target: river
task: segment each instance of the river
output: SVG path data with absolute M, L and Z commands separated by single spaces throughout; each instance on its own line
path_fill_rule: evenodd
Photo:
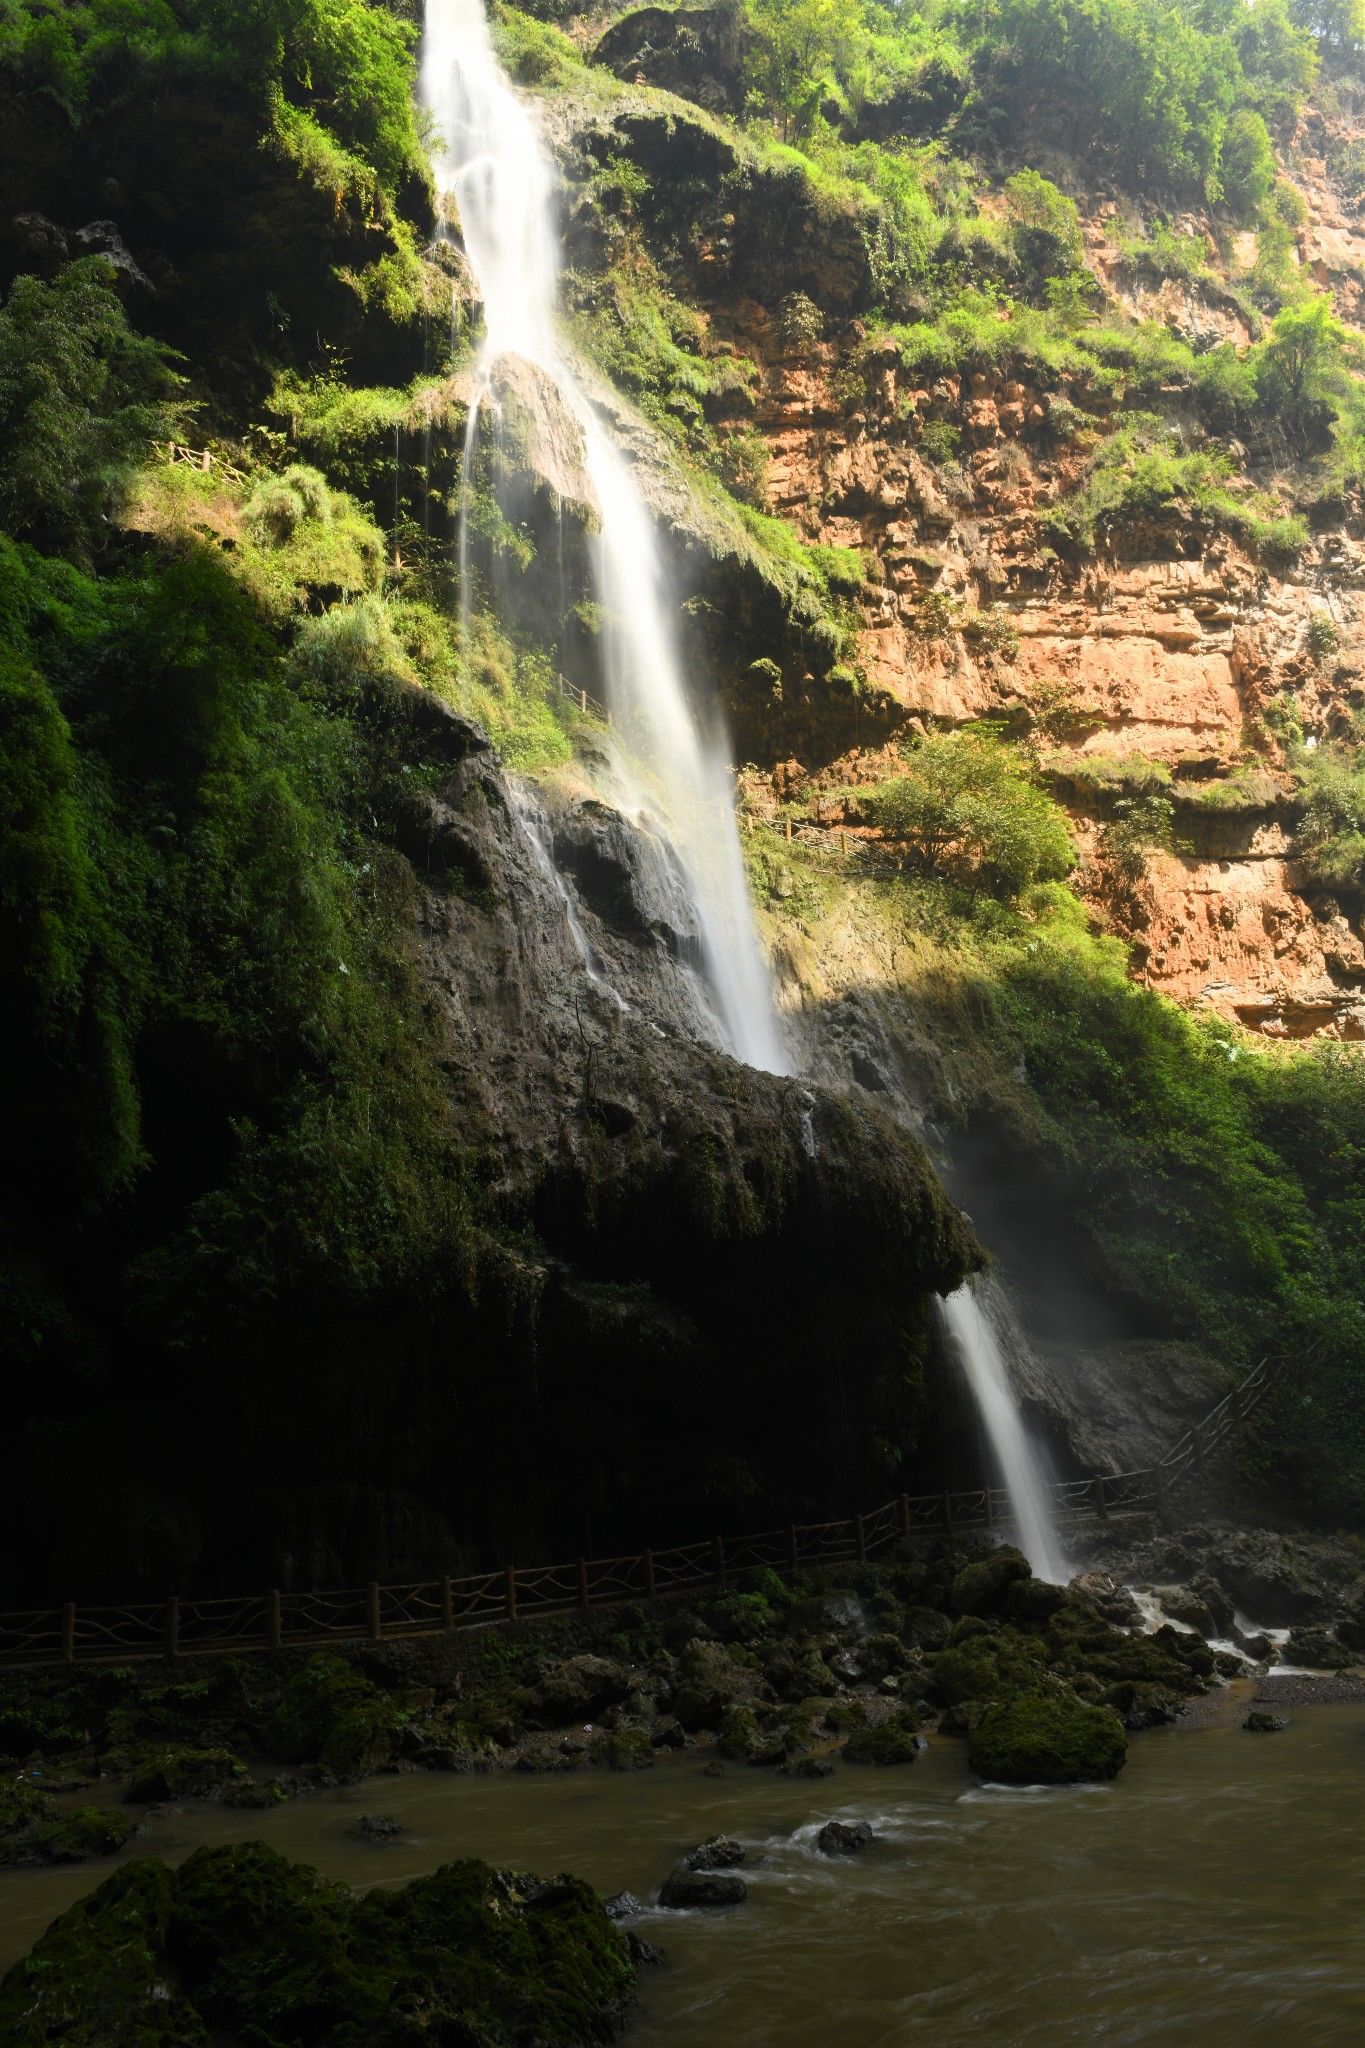
M 645 1970 L 626 2048 L 895 2048 L 920 2040 L 969 2048 L 1056 2048 L 1104 2042 L 1105 2048 L 1356 2047 L 1365 2036 L 1365 1713 L 1359 1705 L 1307 1708 L 1278 1736 L 1249 1736 L 1236 1722 L 1141 1736 L 1119 1781 L 1103 1789 L 1015 1792 L 973 1786 L 956 1743 L 938 1739 L 910 1770 L 840 1769 L 832 1780 L 807 1781 L 734 1766 L 714 1780 L 689 1756 L 628 1777 L 596 1771 L 553 1776 L 394 1776 L 257 1815 L 206 1805 L 152 1821 L 132 1852 L 178 1860 L 199 1843 L 257 1837 L 355 1887 L 401 1882 L 460 1854 L 549 1873 L 568 1867 L 602 1889 L 651 1894 L 681 1850 L 716 1831 L 739 1835 L 749 1847 L 750 1897 L 745 1907 L 714 1915 L 650 1914 L 641 1930 L 667 1949 L 666 1966 Z M 0 1965 L 22 1955 L 52 1917 L 107 1874 L 104 1865 L 0 1874 Z M 855 1860 L 827 1861 L 812 1849 L 814 1826 L 832 1816 L 869 1819 L 879 1840 Z M 391 1813 L 409 1830 L 390 1845 L 371 1846 L 349 1832 L 364 1812 Z

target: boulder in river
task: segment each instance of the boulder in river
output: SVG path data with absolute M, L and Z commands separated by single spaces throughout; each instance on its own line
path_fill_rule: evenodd
M 847 1823 L 832 1819 L 823 1825 L 816 1838 L 816 1848 L 825 1856 L 847 1856 L 856 1854 L 874 1840 L 874 1833 L 869 1823 L 862 1821 Z
M 669 1909 L 702 1908 L 719 1908 L 743 1903 L 747 1896 L 747 1885 L 743 1877 L 731 1870 L 691 1870 L 681 1867 L 670 1874 L 659 1892 L 659 1905 Z
M 1290 1725 L 1289 1717 L 1278 1715 L 1262 1709 L 1254 1709 L 1248 1713 L 1242 1724 L 1244 1731 L 1258 1733 L 1281 1732 Z
M 710 1871 L 732 1869 L 744 1863 L 746 1855 L 744 1847 L 737 1839 L 719 1835 L 710 1838 L 686 1854 L 682 1860 L 682 1867 L 690 1871 Z
M 364 1814 L 353 1825 L 351 1832 L 366 1841 L 373 1843 L 387 1843 L 403 1832 L 403 1825 L 391 1815 Z
M 1104 1780 L 1115 1777 L 1126 1760 L 1127 1738 L 1122 1721 L 1112 1707 L 1087 1704 L 1073 1695 L 1020 1693 L 988 1705 L 972 1730 L 968 1745 L 968 1765 L 984 1780 L 1013 1784 L 1051 1784 Z

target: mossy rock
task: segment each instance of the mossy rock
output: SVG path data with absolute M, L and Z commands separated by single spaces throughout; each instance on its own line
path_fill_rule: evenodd
M 137 1822 L 126 1813 L 90 1805 L 64 1811 L 50 1793 L 23 1781 L 0 1787 L 0 1865 L 21 1866 L 78 1862 L 110 1854 L 123 1846 L 133 1833 Z
M 175 1874 L 154 1859 L 128 1864 L 56 1922 L 0 1985 L 0 2035 L 15 2048 L 44 2048 L 58 2038 L 70 2048 L 103 2048 L 120 2041 L 142 2048 L 206 2048 L 210 2038 L 250 2040 L 280 2048 L 395 2048 L 414 2039 L 414 2014 L 425 2037 L 473 2048 L 508 2048 L 532 2039 L 578 2048 L 608 2040 L 621 2029 L 633 1987 L 633 1968 L 624 1934 L 609 1921 L 597 1895 L 572 1876 L 544 1882 L 470 1861 L 455 1862 L 398 1890 L 380 1889 L 361 1899 L 257 1842 L 196 1852 Z
M 1126 1762 L 1127 1738 L 1120 1718 L 1111 1707 L 1088 1705 L 1067 1694 L 1021 1694 L 991 1703 L 980 1717 L 968 1740 L 968 1763 L 979 1776 L 990 1781 L 1013 1784 L 1054 1784 L 1112 1779 Z
M 655 1759 L 649 1731 L 642 1727 L 628 1727 L 612 1732 L 594 1745 L 592 1752 L 593 1761 L 618 1771 L 638 1770 L 652 1767 Z
M 857 1730 L 848 1739 L 842 1752 L 845 1763 L 869 1765 L 893 1765 L 913 1763 L 919 1752 L 916 1718 L 912 1714 L 903 1713 L 876 1726 Z
M 785 1731 L 781 1728 L 761 1728 L 753 1710 L 746 1706 L 733 1706 L 726 1711 L 721 1724 L 718 1747 L 724 1757 L 753 1764 L 774 1764 L 783 1761 L 786 1745 Z
M 1032 1577 L 1031 1567 L 1021 1553 L 1012 1547 L 1002 1545 L 988 1555 L 963 1567 L 954 1577 L 951 1592 L 952 1606 L 959 1615 L 988 1615 L 1002 1612 L 1011 1587 Z
M 150 1802 L 191 1797 L 212 1796 L 234 1779 L 244 1775 L 244 1766 L 230 1751 L 220 1748 L 197 1748 L 174 1746 L 144 1754 L 136 1763 L 126 1796 L 130 1802 Z
M 346 1783 L 364 1776 L 392 1758 L 403 1713 L 398 1704 L 340 1658 L 324 1654 L 314 1657 L 286 1686 L 263 1732 L 263 1741 L 269 1753 L 289 1762 L 316 1761 L 323 1772 Z
M 1036 1690 L 1047 1661 L 1044 1644 L 1013 1629 L 1004 1629 L 992 1634 L 977 1634 L 940 1652 L 932 1667 L 932 1689 L 950 1707 L 968 1700 L 990 1700 L 1011 1692 Z

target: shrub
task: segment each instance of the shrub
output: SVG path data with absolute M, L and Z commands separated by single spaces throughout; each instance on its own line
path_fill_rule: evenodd
M 927 737 L 907 756 L 905 774 L 877 787 L 864 802 L 869 816 L 887 837 L 903 844 L 922 868 L 1012 896 L 1032 882 L 1062 878 L 1074 865 L 1074 853 L 1061 809 L 1033 783 L 1026 756 L 984 727 Z
M 1320 609 L 1313 612 L 1308 623 L 1306 639 L 1309 650 L 1315 662 L 1321 662 L 1337 651 L 1340 645 L 1340 635 L 1334 620 L 1329 612 Z
M 1365 887 L 1365 753 L 1339 746 L 1321 747 L 1303 756 L 1299 769 L 1301 811 L 1294 839 L 1294 852 L 1306 879 L 1312 884 L 1354 894 Z

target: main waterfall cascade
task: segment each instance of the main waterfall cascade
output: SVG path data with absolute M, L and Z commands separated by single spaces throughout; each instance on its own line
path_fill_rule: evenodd
M 723 1042 L 741 1061 L 775 1073 L 789 1072 L 744 875 L 725 747 L 702 729 L 688 697 L 668 616 L 669 593 L 653 526 L 630 466 L 617 449 L 561 347 L 556 324 L 558 273 L 554 174 L 530 114 L 508 83 L 494 52 L 482 0 L 427 0 L 420 90 L 439 134 L 433 157 L 439 188 L 455 200 L 466 251 L 483 300 L 485 329 L 476 367 L 479 389 L 472 404 L 463 475 L 467 494 L 480 412 L 492 400 L 494 372 L 502 358 L 521 357 L 551 380 L 582 434 L 586 470 L 601 519 L 595 546 L 597 578 L 605 616 L 605 686 L 608 703 L 636 746 L 646 774 L 622 764 L 626 798 L 635 811 L 663 813 L 662 825 L 687 882 L 701 937 L 703 963 Z M 465 521 L 461 517 L 461 564 L 465 563 Z
M 1060 1585 L 1070 1578 L 1051 1511 L 1046 1476 L 1010 1387 L 1007 1366 L 997 1335 L 970 1283 L 939 1302 L 941 1322 L 970 1387 L 1011 1505 L 1018 1545 L 1038 1577 Z
M 635 743 L 647 774 L 620 762 L 624 799 L 636 812 L 662 814 L 663 832 L 683 874 L 701 937 L 703 963 L 723 1041 L 742 1061 L 775 1073 L 789 1073 L 748 895 L 732 802 L 728 758 L 717 731 L 704 732 L 686 691 L 668 615 L 669 595 L 653 525 L 629 464 L 615 445 L 560 343 L 556 319 L 559 261 L 554 215 L 557 182 L 532 117 L 497 64 L 482 0 L 427 0 L 421 75 L 421 95 L 436 124 L 435 169 L 440 190 L 452 198 L 483 303 L 485 324 L 465 445 L 460 532 L 461 604 L 468 605 L 467 509 L 481 413 L 496 410 L 494 380 L 500 362 L 518 357 L 551 381 L 582 435 L 585 468 L 600 515 L 595 568 L 605 616 L 604 680 L 608 703 Z M 1039 1575 L 1056 1580 L 1066 1576 L 1037 1463 L 1012 1395 L 995 1335 L 969 1288 L 942 1303 L 942 1317 L 973 1392 L 1014 1507 L 1020 1544 Z M 624 1009 L 625 999 L 603 976 L 554 861 L 548 822 L 527 792 L 518 805 L 537 866 L 555 882 L 587 978 Z

